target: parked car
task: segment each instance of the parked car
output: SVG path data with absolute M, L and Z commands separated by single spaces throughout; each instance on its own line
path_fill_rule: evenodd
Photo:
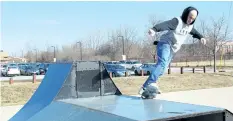
M 34 74 L 39 75 L 39 68 L 35 66 L 25 66 L 24 68 L 23 66 L 23 70 L 22 73 L 21 71 L 22 75 L 28 75 L 26 76 L 33 75 Z
M 22 66 L 28 66 L 28 64 L 26 63 L 19 63 L 18 65 L 20 69 Z
M 20 74 L 23 75 L 28 75 L 26 73 L 27 67 L 28 66 L 20 66 Z
M 22 75 L 24 75 L 25 71 L 25 67 L 29 66 L 29 65 L 25 63 L 22 63 L 18 64 L 21 76 Z
M 39 70 L 39 74 L 45 74 L 48 70 L 49 64 L 47 63 L 43 63 L 38 66 Z
M 135 75 L 141 75 L 141 71 L 143 70 L 143 74 L 146 75 L 150 75 L 152 71 L 155 66 L 155 64 L 153 63 L 149 63 L 145 64 L 142 64 L 139 68 L 138 66 L 135 70 Z
M 129 71 L 124 67 L 120 65 L 116 64 L 106 64 L 105 67 L 109 74 L 109 72 L 112 72 L 112 76 L 115 77 L 121 77 L 125 76 L 125 72 L 128 72 L 128 76 L 130 76 L 131 72 L 130 74 Z
M 126 63 L 128 61 L 122 60 L 120 62 L 119 60 L 119 65 L 124 66 L 126 69 L 126 66 L 127 68 Z
M 108 61 L 110 62 L 106 62 L 106 64 L 120 64 L 120 62 L 116 61 Z
M 2 65 L 1 64 L 0 69 L 1 73 L 4 68 L 5 70 L 5 67 L 3 67 L 7 65 Z
M 139 67 L 143 64 L 142 63 L 136 60 L 129 60 L 124 63 L 122 62 L 121 61 L 121 65 L 128 69 L 133 70 L 135 70 L 135 68 Z
M 11 63 L 6 65 L 13 67 L 11 66 L 17 67 L 19 65 L 15 63 Z
M 132 70 L 127 69 L 128 73 L 129 76 L 134 75 L 135 75 L 135 72 Z
M 13 65 L 10 66 L 9 65 L 5 66 L 5 67 L 2 71 L 2 76 L 19 76 L 20 75 L 20 71 L 18 67 L 19 66 L 11 66 Z

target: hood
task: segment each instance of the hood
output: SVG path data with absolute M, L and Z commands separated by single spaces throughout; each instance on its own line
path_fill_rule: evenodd
M 190 11 L 195 10 L 197 11 L 197 17 L 199 13 L 197 9 L 191 6 L 190 6 L 186 8 L 185 8 L 182 14 L 181 18 L 184 23 L 187 24 L 187 19 L 190 12 Z M 192 25 L 195 21 L 195 20 L 190 24 Z

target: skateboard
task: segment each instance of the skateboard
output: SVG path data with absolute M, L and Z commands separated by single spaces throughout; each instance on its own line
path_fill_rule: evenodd
M 148 86 L 141 95 L 141 98 L 144 99 L 152 99 L 156 98 L 157 94 L 160 94 L 156 88 L 152 86 Z
M 148 91 L 144 91 L 141 96 L 142 99 L 152 99 L 156 98 L 157 93 L 156 95 L 156 93 L 152 93 Z

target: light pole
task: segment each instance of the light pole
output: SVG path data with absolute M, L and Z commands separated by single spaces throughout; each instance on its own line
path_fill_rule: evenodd
M 22 58 L 24 58 L 24 56 L 23 49 L 21 50 Z
M 119 36 L 117 37 L 121 37 L 123 45 L 123 55 L 125 55 L 125 51 L 124 42 L 124 37 L 123 36 Z
M 79 44 L 80 50 L 80 56 L 82 61 L 82 44 L 79 40 L 77 43 L 76 41 L 76 47 L 77 49 L 77 44 Z
M 50 46 L 54 48 L 54 62 L 56 62 L 55 51 L 55 46 Z
M 124 40 L 124 36 L 119 36 L 117 37 L 121 37 L 123 46 L 123 51 L 122 60 L 126 60 L 125 49 Z
M 34 49 L 36 53 L 36 63 L 37 61 L 37 49 Z

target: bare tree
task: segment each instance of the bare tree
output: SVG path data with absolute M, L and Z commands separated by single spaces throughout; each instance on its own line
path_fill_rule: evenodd
M 106 52 L 106 51 L 110 53 L 108 55 L 111 60 L 121 60 L 123 54 L 127 55 L 128 58 L 131 58 L 136 55 L 133 53 L 137 53 L 137 50 L 136 52 L 132 51 L 133 46 L 136 44 L 137 38 L 137 34 L 136 30 L 132 28 L 127 27 L 125 28 L 117 29 L 109 33 L 108 34 L 108 41 L 100 47 L 98 53 L 104 54 L 102 53 Z
M 62 60 L 69 61 L 77 60 L 79 56 L 80 55 L 76 53 L 76 51 L 75 44 L 71 44 L 73 45 L 63 45 L 60 53 L 56 55 Z
M 51 59 L 47 58 L 49 54 L 47 51 L 40 51 L 40 54 L 38 54 L 38 61 L 41 62 L 50 62 L 50 60 Z
M 201 44 L 198 44 L 202 46 L 201 47 L 203 48 L 198 49 L 202 51 L 202 55 L 206 56 L 206 58 L 207 56 L 206 61 L 209 56 L 210 64 L 211 65 L 212 58 L 211 57 L 213 56 L 209 55 L 212 53 L 210 49 L 209 47 L 208 49 L 208 45 L 206 46 L 204 46 Z M 208 37 L 207 33 L 208 35 L 208 26 L 205 20 L 201 20 L 200 29 L 201 34 L 205 37 L 207 36 Z
M 104 44 L 102 44 L 97 52 L 97 54 L 103 56 L 103 55 L 107 56 L 111 59 L 115 57 L 112 57 L 112 52 L 113 54 L 112 49 L 113 51 L 112 46 L 110 43 L 111 42 L 107 42 Z
M 24 57 L 29 61 L 27 62 L 33 62 L 34 61 L 33 57 L 33 53 L 30 49 L 29 51 L 27 51 Z
M 155 16 L 151 16 L 149 19 L 149 24 L 145 32 L 145 38 L 143 42 L 144 43 L 143 46 L 143 56 L 144 58 L 148 58 L 149 60 L 152 59 L 153 59 L 155 63 L 157 54 L 156 50 L 156 46 L 154 45 L 153 44 L 154 41 L 158 41 L 160 37 L 164 32 L 162 32 L 156 33 L 154 37 L 150 38 L 148 38 L 148 30 L 157 24 L 162 22 L 163 21 L 157 18 L 159 17 Z
M 118 34 L 118 36 L 122 36 L 124 37 L 120 39 L 124 39 L 123 41 L 124 43 L 126 55 L 129 57 L 127 58 L 133 58 L 134 54 L 133 56 L 133 53 L 137 53 L 138 52 L 134 52 L 130 51 L 132 50 L 134 44 L 136 44 L 137 38 L 137 33 L 135 29 L 131 28 L 127 27 L 129 28 L 124 28 L 121 30 L 120 31 Z
M 104 39 L 103 40 L 104 36 L 100 34 L 102 33 L 99 32 L 94 35 L 89 36 L 89 39 L 87 39 L 86 44 L 87 45 L 86 48 L 92 49 L 96 51 L 96 49 L 97 51 L 102 43 L 103 45 Z
M 116 32 L 112 31 L 108 36 L 108 42 L 105 44 L 108 45 L 106 48 L 107 49 L 109 45 L 110 49 L 112 50 L 109 51 L 109 55 L 111 59 L 112 60 L 116 60 L 120 59 L 122 54 L 121 55 L 123 45 L 121 40 L 118 39 L 118 34 Z
M 231 34 L 229 30 L 228 25 L 225 20 L 225 17 L 223 16 L 217 19 L 212 19 L 212 22 L 210 26 L 206 27 L 206 39 L 207 37 L 209 41 L 207 41 L 207 48 L 208 48 L 212 51 L 214 59 L 214 72 L 216 72 L 216 54 L 224 44 L 227 44 L 225 43 L 231 39 L 228 38 L 231 38 Z M 203 23 L 202 26 L 204 25 Z

